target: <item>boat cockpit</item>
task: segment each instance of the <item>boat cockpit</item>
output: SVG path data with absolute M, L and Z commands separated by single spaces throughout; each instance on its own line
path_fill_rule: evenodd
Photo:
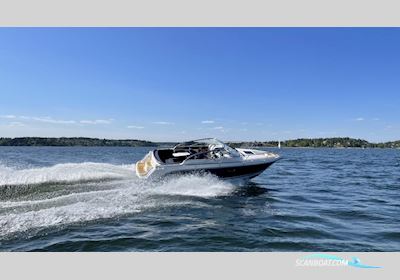
M 161 149 L 155 150 L 154 154 L 156 158 L 161 162 L 165 164 L 180 164 L 185 162 L 189 160 L 206 160 L 208 159 L 213 160 L 221 158 L 233 158 L 240 157 L 239 152 L 220 141 L 211 137 L 206 139 L 201 139 L 188 142 L 181 143 L 177 145 L 171 149 Z

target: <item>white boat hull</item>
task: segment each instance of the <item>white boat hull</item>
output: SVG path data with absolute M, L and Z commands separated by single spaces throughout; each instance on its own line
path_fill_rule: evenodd
M 252 151 L 254 154 L 250 156 L 231 159 L 211 160 L 206 159 L 202 160 L 195 160 L 181 164 L 163 164 L 159 162 L 154 154 L 154 151 L 149 153 L 144 160 L 147 160 L 148 171 L 144 175 L 144 172 L 139 172 L 141 161 L 136 164 L 136 172 L 140 178 L 148 178 L 157 179 L 167 176 L 189 174 L 197 173 L 198 174 L 212 174 L 222 179 L 235 180 L 248 180 L 257 176 L 263 172 L 281 157 L 264 151 L 244 149 L 236 149 L 243 154 L 243 151 Z

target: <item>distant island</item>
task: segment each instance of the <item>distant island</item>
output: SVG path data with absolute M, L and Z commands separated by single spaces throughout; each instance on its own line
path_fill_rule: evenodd
M 371 143 L 365 140 L 361 139 L 357 139 L 346 137 L 338 137 L 334 138 L 303 138 L 292 140 L 281 141 L 281 147 L 301 147 L 324 148 L 400 148 L 400 141 L 385 142 L 381 143 Z M 271 141 L 261 142 L 255 141 L 253 142 L 232 142 L 228 144 L 234 147 L 277 147 L 279 143 L 278 141 Z
M 167 146 L 175 144 L 171 142 L 154 142 L 142 140 L 134 140 L 128 139 L 124 140 L 104 139 L 80 137 L 62 137 L 58 138 L 36 137 L 21 137 L 19 138 L 0 138 L 0 146 L 79 146 L 88 147 L 92 146 L 105 147 L 152 147 Z M 281 141 L 281 147 L 298 147 L 327 148 L 400 148 L 400 140 L 396 141 L 380 143 L 371 143 L 365 140 L 346 137 L 339 137 L 335 138 L 316 138 L 308 139 L 304 138 L 292 140 Z M 229 145 L 233 147 L 278 147 L 278 141 L 255 141 L 251 142 L 247 141 L 245 142 L 228 142 Z
M 112 147 L 116 146 L 123 147 L 131 147 L 158 146 L 158 144 L 149 141 L 137 140 L 123 140 L 101 139 L 96 138 L 76 137 L 69 138 L 67 137 L 56 138 L 38 137 L 21 137 L 19 138 L 0 138 L 0 146 L 86 146 L 101 146 Z

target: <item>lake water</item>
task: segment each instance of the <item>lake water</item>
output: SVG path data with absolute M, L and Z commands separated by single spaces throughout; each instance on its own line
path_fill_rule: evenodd
M 283 159 L 244 186 L 236 186 L 210 176 L 182 176 L 159 183 L 141 181 L 135 177 L 133 164 L 152 148 L 56 147 L 0 147 L 0 251 L 400 251 L 400 150 L 388 149 L 290 149 L 272 150 L 282 155 Z

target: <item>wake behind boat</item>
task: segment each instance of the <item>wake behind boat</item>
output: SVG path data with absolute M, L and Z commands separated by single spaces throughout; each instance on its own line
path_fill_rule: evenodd
M 194 173 L 209 173 L 224 179 L 250 179 L 259 175 L 281 157 L 279 155 L 264 151 L 252 149 L 235 149 L 214 138 L 208 138 L 181 143 L 172 148 L 164 149 L 157 149 L 150 152 L 141 160 L 136 163 L 136 173 L 139 178 L 147 179 L 148 178 L 160 178 L 168 175 Z

